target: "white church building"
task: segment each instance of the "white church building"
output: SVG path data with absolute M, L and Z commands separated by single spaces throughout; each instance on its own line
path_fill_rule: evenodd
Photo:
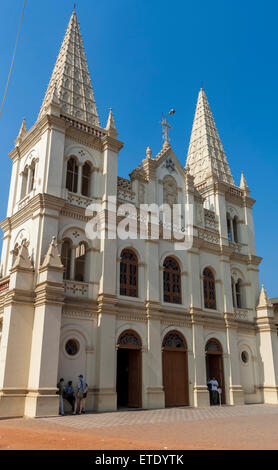
M 252 209 L 254 202 L 242 173 L 240 186 L 235 185 L 203 87 L 199 93 L 186 163 L 180 163 L 166 136 L 160 152 L 154 156 L 148 146 L 145 158 L 127 179 L 118 176 L 118 160 L 123 143 L 119 139 L 111 109 L 106 127 L 100 124 L 75 10 L 71 17 L 36 123 L 28 131 L 24 120 L 10 156 L 13 162 L 7 216 L 1 224 L 3 235 L 0 288 L 0 417 L 57 415 L 59 404 L 56 385 L 61 376 L 76 385 L 78 374 L 83 374 L 88 385 L 87 411 L 115 410 L 120 407 L 149 409 L 170 406 L 210 406 L 208 379 L 214 375 L 222 387 L 222 402 L 228 405 L 258 403 L 278 404 L 278 352 L 277 329 L 273 306 L 259 280 L 260 257 L 256 254 Z M 107 237 L 91 239 L 86 235 L 86 227 L 92 215 L 87 209 L 93 202 L 101 207 L 98 215 L 103 222 L 104 234 L 108 233 L 109 199 L 115 196 L 117 207 L 126 202 L 138 212 L 140 204 L 181 204 L 193 207 L 192 243 L 189 249 L 177 250 L 174 238 L 133 238 Z M 118 213 L 115 223 L 122 220 L 124 214 Z

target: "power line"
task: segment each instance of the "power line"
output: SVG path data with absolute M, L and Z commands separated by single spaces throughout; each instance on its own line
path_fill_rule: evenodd
M 0 112 L 0 117 L 2 114 L 2 113 L 6 97 L 9 84 L 12 70 L 15 56 L 17 48 L 18 41 L 21 29 L 24 12 L 26 4 L 26 0 L 24 0 L 24 3 L 22 12 L 19 26 L 17 36 L 14 50 L 11 64 L 7 81 L 3 99 Z

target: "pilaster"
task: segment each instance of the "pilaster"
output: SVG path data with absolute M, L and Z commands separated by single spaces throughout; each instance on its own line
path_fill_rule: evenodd
M 25 415 L 31 417 L 36 417 L 48 415 L 57 415 L 59 406 L 56 386 L 57 382 L 61 320 L 61 315 L 64 297 L 63 272 L 63 267 L 55 240 L 54 236 L 44 261 L 39 271 L 39 276 L 38 283 L 35 289 L 35 309 L 31 353 L 28 386 L 28 390 L 25 407 Z
M 25 400 L 28 382 L 28 376 L 31 353 L 31 344 L 34 318 L 33 267 L 30 260 L 26 241 L 23 241 L 10 273 L 10 279 L 9 290 L 6 295 L 4 306 L 2 336 L 0 346 L 0 417 L 18 417 L 24 415 Z
M 262 372 L 261 376 L 262 378 L 262 382 L 261 386 L 265 403 L 274 404 L 278 404 L 278 351 L 277 330 L 274 318 L 274 312 L 273 305 L 267 295 L 263 285 L 262 288 L 257 309 L 257 342 L 260 353 Z

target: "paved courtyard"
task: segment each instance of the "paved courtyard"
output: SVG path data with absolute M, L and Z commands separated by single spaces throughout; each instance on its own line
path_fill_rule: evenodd
M 155 410 L 122 411 L 107 413 L 93 413 L 82 415 L 33 419 L 17 419 L 0 421 L 0 449 L 97 449 L 101 450 L 116 449 L 186 449 L 278 449 L 278 405 L 261 405 L 227 406 L 196 409 L 186 407 Z
M 53 417 L 40 419 L 39 421 L 54 423 L 61 425 L 78 429 L 90 429 L 107 427 L 132 426 L 164 423 L 172 423 L 193 421 L 206 420 L 236 417 L 243 417 L 269 415 L 277 414 L 278 421 L 278 405 L 258 405 L 228 406 L 217 406 L 195 409 L 197 408 L 182 407 L 151 410 L 135 410 L 100 413 L 93 413 L 82 415 L 70 415 L 62 417 Z

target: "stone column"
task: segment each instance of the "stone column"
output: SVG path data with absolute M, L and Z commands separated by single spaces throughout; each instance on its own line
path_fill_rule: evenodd
M 264 403 L 273 404 L 278 404 L 278 352 L 277 329 L 275 323 L 273 306 L 265 291 L 264 286 L 263 286 L 260 294 L 259 303 L 257 307 L 257 326 L 258 330 L 257 337 L 258 348 L 260 353 L 261 365 L 261 373 L 262 381 L 261 385 L 264 399 Z
M 26 394 L 28 383 L 28 376 L 30 360 L 34 313 L 33 278 L 34 273 L 28 251 L 27 244 L 24 240 L 10 272 L 9 289 L 5 297 L 5 302 L 3 316 L 3 320 L 2 337 L 0 345 L 0 417 L 22 417 L 24 413 Z
M 202 321 L 198 317 L 198 313 L 192 313 L 192 325 L 193 347 L 193 354 L 195 366 L 195 372 L 194 389 L 193 387 L 194 395 L 194 406 L 199 407 L 210 406 L 209 392 L 207 387 L 206 368 L 205 346 L 204 337 L 204 333 Z
M 98 411 L 115 411 L 117 407 L 116 380 L 117 355 L 115 334 L 116 326 L 116 320 L 114 304 L 114 298 L 111 298 L 111 303 L 106 296 L 105 298 L 99 299 L 99 308 L 105 313 L 100 313 L 98 319 L 98 333 L 96 353 L 97 360 L 96 363 L 96 367 L 97 387 L 93 390 L 94 394 L 94 408 Z
M 28 393 L 26 398 L 25 411 L 25 416 L 34 417 L 58 414 L 59 398 L 56 391 L 58 369 L 61 316 L 64 296 L 63 279 L 63 268 L 57 246 L 54 236 L 43 263 L 39 271 L 39 276 L 38 283 L 35 290 L 35 310 L 30 363 L 28 386 Z
M 188 253 L 188 288 L 191 294 L 190 305 L 190 310 L 192 326 L 192 334 L 193 354 L 195 371 L 193 392 L 194 398 L 194 406 L 210 406 L 209 393 L 207 386 L 205 349 L 202 313 L 201 294 L 200 268 L 199 257 L 199 250 L 196 248 L 192 248 Z
M 78 173 L 77 190 L 77 194 L 81 195 L 82 187 L 82 170 L 83 166 L 80 164 L 78 164 Z
M 239 356 L 237 344 L 237 323 L 234 317 L 233 297 L 232 293 L 230 261 L 229 257 L 222 254 L 219 260 L 221 277 L 223 288 L 222 293 L 224 301 L 224 316 L 226 328 L 227 356 L 225 360 L 226 366 L 226 372 L 229 376 L 225 376 L 225 384 L 229 386 L 226 392 L 226 399 L 231 405 L 244 404 L 244 394 L 241 383 Z
M 100 281 L 98 300 L 98 333 L 96 354 L 97 380 L 97 385 L 95 391 L 95 408 L 99 411 L 117 409 L 116 378 L 116 362 L 117 358 L 115 346 L 116 346 L 116 317 L 117 313 L 116 300 L 117 270 L 117 240 L 109 232 L 108 222 L 111 221 L 112 225 L 116 225 L 116 219 L 115 214 L 117 191 L 117 169 L 118 151 L 122 148 L 123 144 L 116 139 L 116 134 L 111 131 L 113 136 L 108 135 L 103 138 L 103 182 L 102 209 L 100 214 L 101 222 L 102 238 L 100 241 L 100 255 L 102 259 L 102 273 Z M 115 199 L 114 203 L 108 200 L 112 197 Z
M 229 243 L 228 239 L 227 224 L 227 218 L 226 203 L 224 190 L 222 191 L 220 187 L 217 187 L 215 195 L 215 211 L 218 217 L 219 223 L 220 239 L 221 245 L 228 245 Z
M 239 353 L 237 345 L 237 324 L 232 313 L 224 313 L 224 317 L 226 326 L 227 354 L 226 360 L 226 371 L 228 371 L 228 377 L 225 376 L 225 383 L 228 384 L 228 390 L 226 390 L 226 398 L 230 405 L 239 405 L 244 404 L 244 392 L 241 383 L 240 372 Z

